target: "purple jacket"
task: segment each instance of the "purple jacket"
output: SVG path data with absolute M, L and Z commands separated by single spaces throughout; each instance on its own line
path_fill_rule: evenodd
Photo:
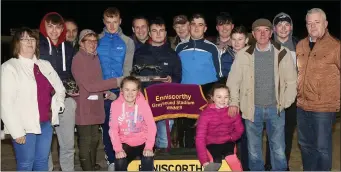
M 201 164 L 209 161 L 206 146 L 210 144 L 222 144 L 228 142 L 234 142 L 239 139 L 244 131 L 244 127 L 242 121 L 240 113 L 233 117 L 228 116 L 228 111 L 229 107 L 224 108 L 220 109 L 216 108 L 215 104 L 210 104 L 201 114 L 198 121 L 197 125 L 196 134 L 196 147 L 199 160 Z

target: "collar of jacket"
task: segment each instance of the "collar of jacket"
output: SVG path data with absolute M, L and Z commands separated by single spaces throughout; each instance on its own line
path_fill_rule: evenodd
M 158 46 L 153 46 L 152 43 L 148 42 L 146 44 L 150 50 L 158 50 L 162 49 L 166 47 L 167 43 L 165 41 L 162 45 Z
M 194 42 L 194 41 L 197 42 L 202 42 L 206 39 L 204 37 L 203 38 L 194 40 L 193 40 L 191 37 L 189 41 Z
M 328 30 L 327 28 L 323 36 L 319 38 L 317 38 L 315 43 L 318 42 L 325 40 L 325 38 L 329 37 L 330 35 Z M 313 42 L 311 40 L 311 38 L 309 35 L 308 38 L 309 42 Z
M 122 34 L 122 30 L 120 26 L 117 31 L 114 33 L 109 33 L 106 27 L 103 29 L 103 31 L 105 36 L 111 37 L 116 36 L 122 36 L 123 32 Z
M 256 42 L 250 45 L 250 47 L 245 51 L 248 53 L 252 55 L 254 51 L 254 50 L 256 47 Z M 278 50 L 280 50 L 281 49 L 281 45 L 278 43 L 272 40 L 271 39 L 271 44 Z
M 93 52 L 95 53 L 90 53 L 85 50 L 81 47 L 80 46 L 79 52 L 84 56 L 88 56 L 94 58 L 97 56 L 97 51 Z

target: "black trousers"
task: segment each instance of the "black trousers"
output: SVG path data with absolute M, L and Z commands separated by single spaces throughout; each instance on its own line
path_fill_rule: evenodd
M 78 142 L 80 163 L 83 170 L 84 171 L 95 171 L 95 169 L 97 150 L 98 145 L 101 135 L 99 128 L 100 124 L 96 125 L 77 125 Z
M 289 162 L 291 153 L 293 137 L 297 124 L 297 111 L 296 100 L 289 108 L 285 109 L 285 141 L 286 147 L 285 152 L 288 165 L 289 168 Z M 267 138 L 266 147 L 266 161 L 265 166 L 270 169 L 271 169 L 271 165 L 270 154 L 269 143 Z
M 141 171 L 154 171 L 154 167 L 153 162 L 154 164 L 154 158 L 152 157 L 147 157 L 143 156 L 143 152 L 145 145 L 145 144 L 133 147 L 128 145 L 128 144 L 123 143 L 122 146 L 127 156 L 125 158 L 117 159 L 115 161 L 115 171 L 127 171 L 128 166 L 138 155 L 141 159 Z
M 246 130 L 244 130 L 244 131 L 240 139 L 236 142 L 237 144 L 237 155 L 241 162 L 243 169 L 243 171 L 249 171 L 248 164 L 248 150 L 247 141 Z M 245 120 L 245 119 L 242 119 L 242 121 L 245 129 Z
M 195 140 L 194 142 L 195 134 L 195 126 L 194 126 L 196 121 L 195 119 L 183 118 L 178 118 L 177 121 L 178 133 L 179 147 L 192 148 L 196 147 L 195 146 Z
M 212 156 L 214 163 L 222 163 L 222 159 L 223 157 L 225 158 L 226 156 L 234 154 L 234 150 L 235 144 L 234 142 L 225 142 L 227 143 L 219 144 L 210 144 L 206 146 L 206 147 Z

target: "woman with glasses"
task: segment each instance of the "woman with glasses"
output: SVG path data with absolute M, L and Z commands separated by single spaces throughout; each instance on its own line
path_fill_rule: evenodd
M 48 159 L 51 145 L 53 130 L 52 125 L 58 125 L 58 114 L 64 110 L 65 89 L 61 81 L 56 72 L 48 61 L 39 59 L 38 34 L 27 28 L 22 28 L 14 34 L 12 42 L 13 50 L 13 58 L 1 65 L 1 101 L 1 111 L 2 119 L 4 123 L 6 132 L 11 135 L 14 148 L 17 165 L 16 164 L 17 171 L 48 171 Z
M 104 123 L 105 118 L 104 105 L 104 99 L 108 99 L 112 100 L 116 99 L 116 95 L 106 90 L 119 87 L 122 78 L 115 78 L 104 80 L 102 78 L 102 72 L 96 50 L 97 46 L 97 35 L 94 31 L 87 29 L 81 31 L 79 38 L 80 49 L 73 59 L 72 66 L 72 74 L 79 88 L 79 96 L 75 98 L 77 103 L 76 118 L 76 124 L 78 136 L 79 155 L 81 166 L 84 171 L 95 171 L 97 147 L 101 135 L 99 131 L 100 124 Z

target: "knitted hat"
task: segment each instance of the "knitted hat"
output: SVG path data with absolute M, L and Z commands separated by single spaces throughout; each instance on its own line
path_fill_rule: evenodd
M 85 37 L 90 34 L 95 34 L 95 35 L 97 34 L 93 31 L 89 29 L 85 29 L 80 32 L 79 40 L 79 44 L 80 44 L 84 37 Z
M 252 30 L 253 30 L 257 27 L 262 26 L 270 27 L 268 28 L 272 29 L 272 24 L 268 19 L 260 18 L 261 19 L 257 19 L 257 20 L 253 22 L 252 26 Z

